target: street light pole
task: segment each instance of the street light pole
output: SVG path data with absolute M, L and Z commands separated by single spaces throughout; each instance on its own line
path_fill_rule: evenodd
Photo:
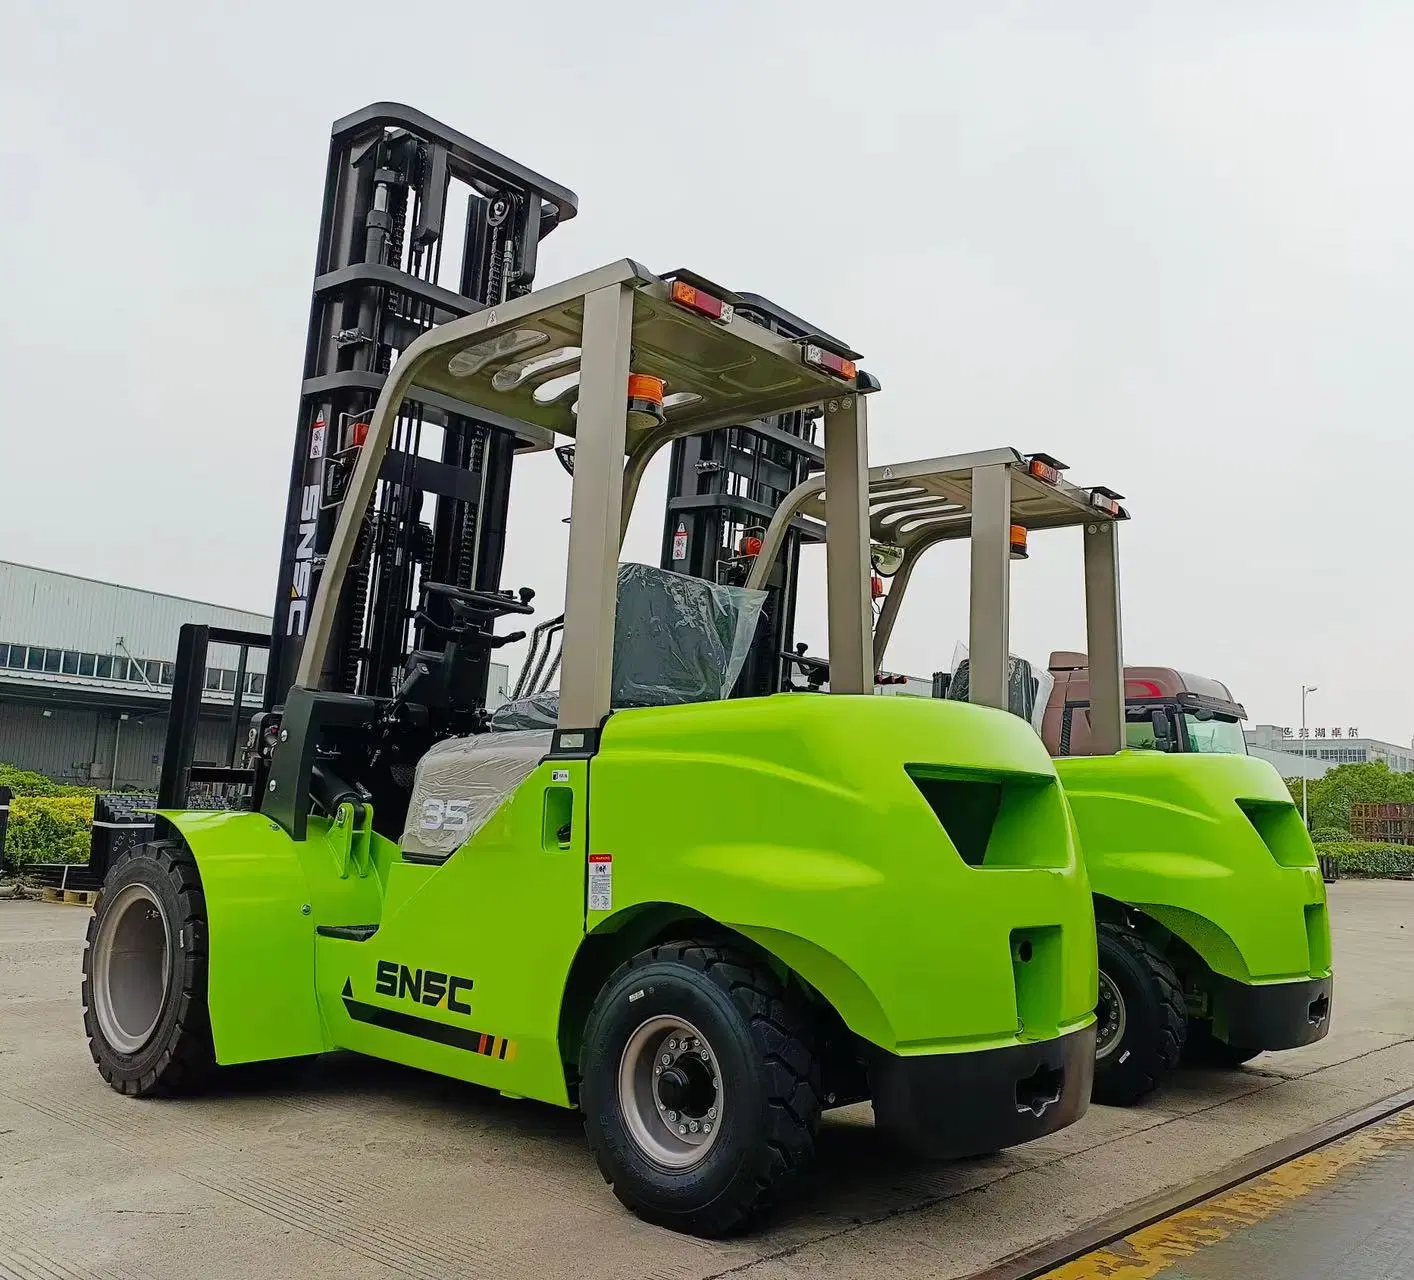
M 1316 692 L 1318 687 L 1302 684 L 1301 689 L 1301 728 L 1303 764 L 1302 779 L 1302 809 L 1303 823 L 1309 831 L 1310 824 L 1309 820 L 1307 790 L 1308 754 L 1308 742 L 1306 712 L 1306 701 L 1308 694 Z

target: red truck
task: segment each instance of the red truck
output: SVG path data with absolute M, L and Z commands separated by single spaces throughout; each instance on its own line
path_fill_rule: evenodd
M 1130 748 L 1211 754 L 1247 754 L 1242 725 L 1247 713 L 1222 682 L 1166 667 L 1125 666 L 1126 742 Z M 1085 653 L 1057 650 L 1050 655 L 1049 670 L 1055 682 L 1043 717 L 1042 738 L 1052 756 L 1090 755 L 1088 667 Z

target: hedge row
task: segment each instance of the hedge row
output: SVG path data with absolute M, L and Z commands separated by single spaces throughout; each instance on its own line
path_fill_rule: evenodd
M 56 782 L 44 775 L 0 761 L 0 787 L 8 787 L 16 797 L 44 797 L 93 796 L 97 793 L 90 788 Z
M 38 862 L 84 863 L 88 861 L 93 801 L 90 794 L 69 796 L 16 796 L 11 803 L 5 846 L 5 860 L 18 868 Z
M 1320 854 L 1333 857 L 1342 876 L 1377 878 L 1414 878 L 1414 846 L 1368 842 L 1348 842 L 1322 842 L 1319 847 Z

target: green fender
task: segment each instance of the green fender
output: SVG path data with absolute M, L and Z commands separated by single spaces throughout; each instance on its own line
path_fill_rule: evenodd
M 216 811 L 161 811 L 160 817 L 181 836 L 194 856 L 201 878 L 208 919 L 208 1002 L 217 1062 L 226 1065 L 318 1054 L 333 1047 L 319 1010 L 315 977 L 315 928 L 318 920 L 379 920 L 379 882 L 366 862 L 351 866 L 345 852 L 341 877 L 339 847 L 327 821 L 311 818 L 308 840 L 293 843 L 280 827 L 259 813 Z

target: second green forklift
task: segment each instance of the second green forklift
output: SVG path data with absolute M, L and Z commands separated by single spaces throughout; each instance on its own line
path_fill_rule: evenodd
M 970 540 L 970 629 L 966 678 L 951 690 L 953 696 L 1030 716 L 1036 693 L 1031 669 L 1008 653 L 1012 562 L 1025 558 L 1031 533 L 1077 528 L 1082 538 L 1089 670 L 1088 729 L 1091 754 L 1055 761 L 1080 838 L 1094 897 L 1100 966 L 1095 1101 L 1130 1106 L 1154 1091 L 1184 1056 L 1215 1065 L 1238 1065 L 1264 1051 L 1294 1048 L 1323 1038 L 1331 1025 L 1332 955 L 1325 891 L 1313 845 L 1281 779 L 1270 763 L 1242 755 L 1169 754 L 1126 748 L 1117 532 L 1130 515 L 1113 489 L 1072 485 L 1055 458 L 1004 448 L 874 467 L 869 472 L 869 516 L 875 571 L 891 580 L 873 628 L 873 658 L 880 668 L 914 568 L 926 550 L 946 541 Z M 764 584 L 792 524 L 823 522 L 823 476 L 797 484 L 766 527 L 746 585 Z M 824 664 L 802 658 L 819 686 Z

